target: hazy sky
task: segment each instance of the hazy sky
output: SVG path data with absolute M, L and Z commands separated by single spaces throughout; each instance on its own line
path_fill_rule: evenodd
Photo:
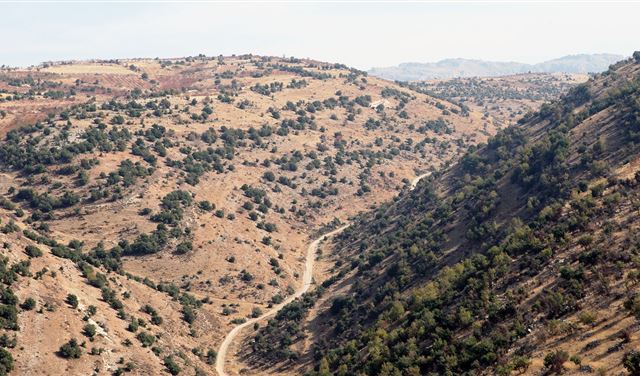
M 88 4 L 75 1 L 48 3 L 4 2 L 0 0 L 0 65 L 28 65 L 50 60 L 140 57 L 172 57 L 203 54 L 209 55 L 246 53 L 308 57 L 331 62 L 340 62 L 363 69 L 397 64 L 401 62 L 428 62 L 450 57 L 476 58 L 534 63 L 568 54 L 606 52 L 629 56 L 634 50 L 640 50 L 640 3 L 609 2 L 580 4 L 573 2 L 558 4 L 547 2 L 510 3 L 496 2 L 419 3 L 407 1 L 330 3 L 314 2 L 245 2 L 241 3 L 165 2 L 146 3 L 106 2 Z

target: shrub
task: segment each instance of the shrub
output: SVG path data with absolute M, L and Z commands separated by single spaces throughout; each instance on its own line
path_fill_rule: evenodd
M 143 347 L 148 347 L 152 345 L 155 341 L 156 337 L 150 333 L 146 332 L 142 331 L 144 332 L 140 332 L 136 337 L 141 343 Z
M 275 176 L 273 172 L 269 171 L 268 171 L 263 174 L 263 178 L 268 181 L 271 182 L 275 181 Z
M 582 364 L 582 360 L 580 356 L 578 355 L 573 355 L 568 359 L 572 362 L 578 366 L 580 366 Z
M 11 339 L 6 333 L 5 333 L 0 336 L 0 348 L 14 348 L 17 344 L 17 338 L 15 334 Z
M 73 309 L 77 308 L 79 303 L 78 300 L 77 296 L 73 294 L 68 294 L 70 295 L 67 295 L 66 301 Z
M 36 305 L 36 302 L 32 297 L 28 298 L 21 304 L 21 308 L 26 311 L 34 309 Z
M 177 245 L 175 253 L 180 255 L 185 254 L 193 249 L 193 246 L 191 241 L 184 241 Z
M 254 278 L 254 276 L 249 272 L 243 269 L 240 273 L 240 277 L 242 281 L 248 282 L 252 281 Z
M 634 350 L 624 355 L 623 362 L 624 367 L 628 370 L 631 375 L 640 375 L 640 352 L 635 350 Z
M 252 309 L 251 316 L 252 318 L 256 318 L 262 315 L 262 311 L 259 307 L 255 307 Z
M 27 245 L 25 248 L 25 250 L 28 256 L 31 257 L 39 257 L 43 255 L 43 253 L 38 247 L 31 245 Z
M 513 368 L 521 373 L 522 373 L 526 372 L 529 366 L 530 362 L 530 361 L 527 357 L 521 356 L 517 356 L 512 361 Z
M 200 201 L 198 204 L 199 208 L 206 211 L 213 211 L 211 210 L 215 209 L 215 205 L 208 201 L 204 200 L 205 201 Z
M 638 318 L 640 318 L 640 297 L 639 295 L 635 295 L 633 296 L 628 298 L 624 303 L 624 307 L 628 310 Z
M 127 328 L 127 330 L 131 332 L 135 332 L 138 330 L 139 324 L 138 320 L 135 318 L 133 318 L 129 324 Z
M 217 355 L 216 351 L 212 349 L 210 349 L 207 351 L 206 358 L 206 363 L 210 365 L 213 365 L 215 362 Z
M 561 374 L 564 370 L 564 363 L 569 359 L 569 355 L 566 351 L 560 350 L 555 351 L 547 354 L 544 359 L 544 365 L 548 370 L 551 374 Z
M 183 316 L 183 320 L 188 323 L 191 324 L 195 321 L 197 314 L 197 312 L 191 306 L 185 305 L 184 304 L 182 311 Z
M 124 117 L 123 117 L 120 115 L 115 115 L 111 120 L 111 124 L 118 125 L 120 125 L 124 124 Z
M 582 324 L 589 325 L 595 322 L 596 317 L 594 313 L 589 311 L 584 311 L 586 312 L 581 312 L 579 315 L 579 320 Z
M 277 227 L 274 223 L 262 222 L 264 223 L 259 223 L 257 227 L 264 230 L 268 232 L 272 232 L 277 231 Z
M 181 368 L 179 366 L 175 361 L 172 356 L 168 356 L 164 358 L 164 364 L 167 370 L 167 371 L 173 375 L 177 375 L 181 372 Z
M 81 349 L 76 339 L 72 338 L 71 340 L 60 347 L 58 354 L 62 357 L 66 359 L 75 359 L 80 358 L 81 354 Z
M 151 319 L 151 323 L 155 325 L 161 325 L 163 321 L 162 317 L 161 317 L 156 314 L 152 314 Z
M 0 375 L 8 375 L 10 371 L 14 370 L 13 369 L 13 360 L 12 356 L 6 349 L 2 348 L 0 348 Z
M 83 334 L 91 339 L 93 339 L 96 333 L 96 326 L 92 324 L 86 324 L 83 328 Z
M 151 214 L 152 210 L 149 208 L 142 208 L 138 213 L 139 215 L 144 216 Z

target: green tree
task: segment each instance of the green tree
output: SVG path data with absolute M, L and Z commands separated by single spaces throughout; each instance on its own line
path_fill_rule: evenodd
M 6 349 L 2 348 L 0 348 L 0 376 L 4 376 L 9 374 L 9 372 L 13 370 L 13 360 L 12 356 Z

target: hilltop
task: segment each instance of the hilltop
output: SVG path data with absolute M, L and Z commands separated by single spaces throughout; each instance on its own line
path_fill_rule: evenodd
M 372 68 L 368 71 L 371 75 L 399 81 L 413 81 L 459 77 L 482 77 L 511 75 L 523 73 L 561 73 L 584 74 L 604 71 L 612 64 L 622 59 L 623 56 L 611 54 L 579 54 L 577 55 L 569 55 L 555 59 L 535 64 L 529 64 L 514 62 L 500 62 L 458 58 L 452 59 L 447 59 L 432 63 L 404 63 L 391 67 Z

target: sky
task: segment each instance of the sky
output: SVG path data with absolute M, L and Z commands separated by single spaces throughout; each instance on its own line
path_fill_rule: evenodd
M 455 2 L 381 1 L 253 1 L 231 2 L 181 1 L 131 2 L 112 0 L 91 3 L 76 0 L 27 2 L 0 0 L 0 65 L 25 66 L 48 61 L 97 58 L 166 57 L 194 56 L 201 53 L 210 56 L 251 53 L 261 55 L 292 56 L 345 64 L 362 69 L 394 65 L 404 62 L 429 62 L 455 57 L 534 63 L 575 53 L 613 53 L 630 56 L 634 50 L 640 50 L 639 2 L 551 2 L 459 1 Z

